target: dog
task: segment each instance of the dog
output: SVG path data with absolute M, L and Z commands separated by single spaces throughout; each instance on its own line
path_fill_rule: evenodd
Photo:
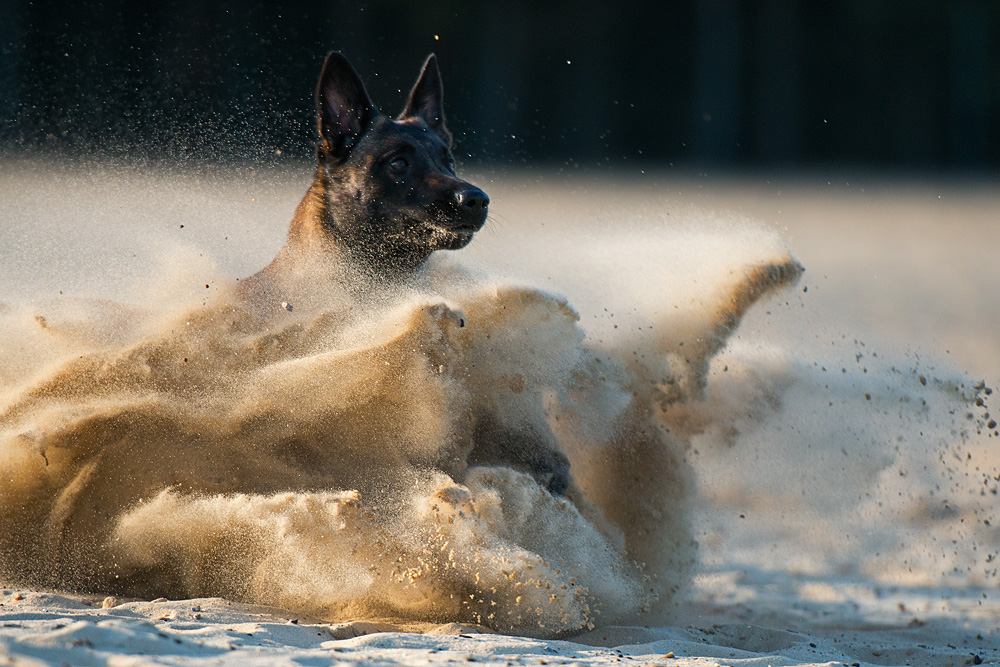
M 381 113 L 370 98 L 359 75 L 340 52 L 331 52 L 326 58 L 316 90 L 318 128 L 317 165 L 313 182 L 295 212 L 285 244 L 270 265 L 240 283 L 240 293 L 249 303 L 264 304 L 273 311 L 279 303 L 288 309 L 299 298 L 307 299 L 323 293 L 323 282 L 358 283 L 369 289 L 374 282 L 384 289 L 405 283 L 436 250 L 456 250 L 467 246 L 487 220 L 490 200 L 485 191 L 457 177 L 452 148 L 453 137 L 445 122 L 442 79 L 435 55 L 428 56 L 404 108 L 395 119 Z M 561 494 L 570 486 L 569 461 L 556 447 L 552 434 L 504 427 L 495 415 L 479 415 L 468 460 L 469 465 L 505 465 L 530 473 L 552 493 Z
M 317 165 L 313 183 L 298 207 L 288 233 L 287 242 L 269 266 L 242 282 L 242 292 L 275 297 L 287 275 L 302 273 L 299 269 L 310 259 L 325 258 L 328 266 L 351 269 L 354 274 L 377 280 L 400 281 L 413 274 L 435 250 L 455 250 L 466 247 L 487 220 L 490 200 L 484 191 L 456 176 L 451 134 L 445 123 L 442 80 L 435 55 L 428 56 L 402 112 L 394 119 L 380 112 L 371 100 L 359 75 L 340 52 L 331 52 L 327 57 L 316 90 L 318 128 Z

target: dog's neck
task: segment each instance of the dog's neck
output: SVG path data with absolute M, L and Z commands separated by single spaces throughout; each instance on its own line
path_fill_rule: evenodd
M 403 249 L 377 243 L 373 241 L 361 243 L 345 235 L 343 221 L 338 219 L 337 206 L 330 200 L 331 184 L 321 164 L 317 168 L 313 182 L 297 208 L 289 230 L 284 254 L 299 256 L 321 255 L 327 258 L 332 265 L 366 277 L 371 280 L 383 282 L 394 282 L 405 281 L 423 265 L 431 253 L 409 248 Z
M 270 308 L 282 302 L 296 303 L 302 295 L 343 294 L 356 298 L 405 285 L 418 271 L 429 255 L 388 254 L 377 248 L 369 252 L 352 248 L 352 244 L 342 236 L 341 228 L 334 216 L 328 192 L 330 185 L 319 166 L 313 182 L 299 204 L 289 228 L 286 243 L 269 265 L 241 282 L 241 292 L 248 300 Z

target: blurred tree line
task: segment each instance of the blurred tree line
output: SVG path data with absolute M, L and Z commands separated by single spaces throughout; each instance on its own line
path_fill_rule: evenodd
M 462 153 L 489 162 L 581 165 L 660 164 L 796 168 L 813 165 L 916 168 L 996 169 L 1000 164 L 1000 3 L 995 0 L 685 0 L 664 1 L 534 0 L 344 2 L 337 0 L 253 3 L 235 0 L 173 0 L 167 3 L 126 0 L 0 0 L 0 147 L 6 153 L 46 151 L 160 158 L 261 161 L 307 157 L 311 152 L 314 84 L 324 55 L 330 49 L 342 50 L 362 74 L 376 103 L 387 112 L 397 113 L 425 55 L 434 50 L 442 60 L 448 117 Z

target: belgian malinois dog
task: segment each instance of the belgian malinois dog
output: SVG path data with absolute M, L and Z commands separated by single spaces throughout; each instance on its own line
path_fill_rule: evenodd
M 358 275 L 391 281 L 406 278 L 419 268 L 433 251 L 462 249 L 485 224 L 490 200 L 485 192 L 456 176 L 451 134 L 445 123 L 442 82 L 436 56 L 430 54 L 402 112 L 394 119 L 381 113 L 371 100 L 359 76 L 341 52 L 328 54 L 317 86 L 318 162 L 313 182 L 298 208 L 290 227 L 286 244 L 269 266 L 241 283 L 244 294 L 280 298 L 281 285 L 290 274 L 301 276 L 303 262 L 323 256 L 331 266 L 349 266 Z
M 352 285 L 390 287 L 407 281 L 435 250 L 453 250 L 465 247 L 486 222 L 490 200 L 485 192 L 456 176 L 451 134 L 445 123 L 442 80 L 435 55 L 429 55 L 401 113 L 394 119 L 382 114 L 372 102 L 358 74 L 341 53 L 328 54 L 317 87 L 318 131 L 317 166 L 313 182 L 297 209 L 285 245 L 268 267 L 240 282 L 240 292 L 247 302 L 275 313 L 279 304 L 290 308 L 299 299 L 321 299 L 325 285 L 335 281 L 350 290 Z M 568 459 L 551 445 L 553 436 L 502 427 L 495 415 L 480 415 L 476 420 L 473 449 L 469 456 L 469 465 L 507 465 L 530 473 L 553 493 L 562 494 L 570 483 Z

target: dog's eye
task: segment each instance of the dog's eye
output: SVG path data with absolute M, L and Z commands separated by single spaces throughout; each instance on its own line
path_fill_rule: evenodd
M 449 170 L 453 173 L 455 172 L 455 163 L 454 159 L 450 158 L 447 158 L 447 165 Z
M 401 157 L 395 157 L 389 164 L 390 169 L 395 173 L 399 174 L 406 170 L 409 165 L 409 163 L 405 158 Z

